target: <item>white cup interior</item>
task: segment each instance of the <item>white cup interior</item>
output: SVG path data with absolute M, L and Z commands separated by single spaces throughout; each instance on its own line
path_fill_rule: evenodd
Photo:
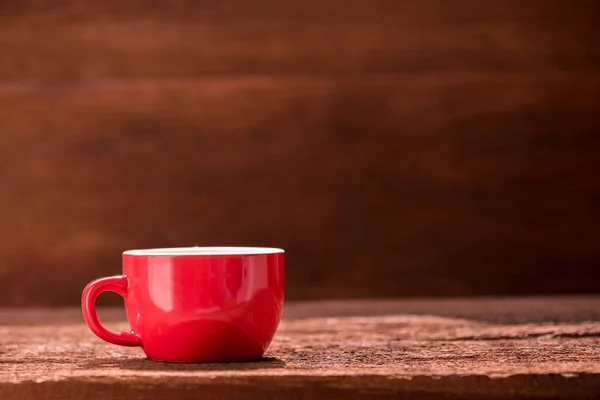
M 141 256 L 162 255 L 168 256 L 187 255 L 247 255 L 270 254 L 282 253 L 285 251 L 279 248 L 257 247 L 184 247 L 180 248 L 170 248 L 148 249 L 129 250 L 122 253 L 125 255 Z

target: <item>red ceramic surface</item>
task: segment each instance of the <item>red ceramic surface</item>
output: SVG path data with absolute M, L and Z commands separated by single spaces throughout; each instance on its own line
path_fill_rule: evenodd
M 270 344 L 279 324 L 284 298 L 284 251 L 280 249 L 263 248 L 213 247 L 197 248 L 134 250 L 123 253 L 123 275 L 98 279 L 87 285 L 82 294 L 82 311 L 87 324 L 96 335 L 107 342 L 125 346 L 141 346 L 148 357 L 154 360 L 174 362 L 226 362 L 250 360 L 260 358 Z M 96 296 L 105 291 L 113 291 L 124 297 L 131 332 L 114 332 L 100 323 L 95 307 Z

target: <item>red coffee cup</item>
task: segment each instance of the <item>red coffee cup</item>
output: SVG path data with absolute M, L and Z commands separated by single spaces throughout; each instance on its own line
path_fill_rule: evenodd
M 124 346 L 141 346 L 147 357 L 153 360 L 171 362 L 227 362 L 251 360 L 261 358 L 272 340 L 279 324 L 284 298 L 284 250 L 275 248 L 241 247 L 194 247 L 139 250 L 131 250 L 123 253 L 123 275 L 102 278 L 89 283 L 82 293 L 82 309 L 85 320 L 92 332 L 107 342 Z M 102 325 L 96 312 L 95 303 L 98 295 L 105 291 L 113 291 L 124 297 L 127 316 L 131 328 L 130 332 L 115 332 Z

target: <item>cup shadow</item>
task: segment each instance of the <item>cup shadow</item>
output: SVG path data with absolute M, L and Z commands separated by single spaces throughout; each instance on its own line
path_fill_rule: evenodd
M 78 364 L 79 367 L 87 369 L 114 368 L 125 370 L 144 371 L 238 371 L 285 368 L 286 362 L 274 357 L 265 357 L 260 359 L 249 361 L 225 363 L 174 363 L 155 361 L 145 358 L 109 359 L 91 360 Z

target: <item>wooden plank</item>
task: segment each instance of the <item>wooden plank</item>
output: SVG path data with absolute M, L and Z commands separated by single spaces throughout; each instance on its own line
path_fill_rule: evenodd
M 572 324 L 600 320 L 600 297 L 596 295 L 582 296 L 563 296 L 547 295 L 545 296 L 529 296 L 439 297 L 411 299 L 377 299 L 290 301 L 285 302 L 282 316 L 284 320 L 298 320 L 310 318 L 404 315 L 427 315 L 453 319 L 470 320 L 490 324 L 512 325 L 521 324 L 567 323 Z M 41 326 L 48 325 L 51 318 L 52 324 L 63 325 L 84 323 L 80 307 L 26 307 L 22 308 L 0 307 L 0 326 Z M 126 318 L 125 309 L 123 305 L 112 307 L 100 307 L 98 312 L 102 321 L 109 325 L 123 322 Z
M 200 393 L 206 399 L 251 398 L 280 398 L 284 394 L 296 400 L 327 396 L 360 399 L 417 398 L 494 399 L 498 398 L 591 399 L 600 398 L 600 340 L 599 297 L 584 299 L 559 298 L 541 299 L 499 299 L 480 302 L 469 299 L 445 301 L 438 300 L 389 302 L 286 304 L 287 314 L 265 358 L 255 362 L 220 364 L 171 364 L 148 361 L 139 349 L 113 346 L 99 340 L 82 324 L 80 314 L 74 310 L 45 310 L 34 325 L 28 325 L 27 311 L 13 310 L 0 315 L 0 322 L 9 317 L 16 325 L 0 327 L 0 396 L 6 400 L 27 400 L 42 397 L 48 400 L 68 398 L 162 399 L 167 398 L 193 399 Z M 539 321 L 539 301 L 558 306 L 545 320 Z M 117 329 L 126 329 L 127 323 L 111 320 L 110 325 Z M 474 318 L 459 318 L 466 311 Z M 512 310 L 510 319 L 503 313 L 506 309 Z M 573 315 L 578 315 L 581 322 L 573 322 Z M 587 310 L 597 310 L 591 318 Z
M 598 171 L 600 167 L 600 80 L 594 75 L 571 76 L 554 73 L 535 77 L 510 74 L 413 78 L 391 77 L 351 78 L 247 77 L 214 79 L 109 81 L 101 84 L 49 85 L 14 85 L 0 90 L 0 178 L 4 184 L 0 200 L 0 305 L 77 305 L 83 286 L 91 279 L 120 272 L 120 253 L 128 248 L 193 245 L 276 245 L 288 250 L 288 297 L 292 298 L 589 292 L 600 291 L 597 269 L 600 254 L 595 235 L 600 221 Z
M 542 71 L 594 72 L 600 68 L 600 52 L 596 40 L 600 31 L 596 19 L 598 7 L 594 0 L 531 0 L 526 2 L 511 0 L 482 5 L 476 0 L 455 0 L 451 2 L 398 0 L 308 1 L 297 2 L 224 0 L 220 1 L 128 1 L 125 6 L 121 1 L 60 0 L 49 3 L 39 1 L 5 2 L 0 6 L 0 80 L 75 79 L 89 80 L 104 77 L 187 77 L 202 74 L 317 74 L 352 75 L 368 73 L 404 73 L 413 74 L 453 72 L 472 73 L 525 72 L 531 76 Z

